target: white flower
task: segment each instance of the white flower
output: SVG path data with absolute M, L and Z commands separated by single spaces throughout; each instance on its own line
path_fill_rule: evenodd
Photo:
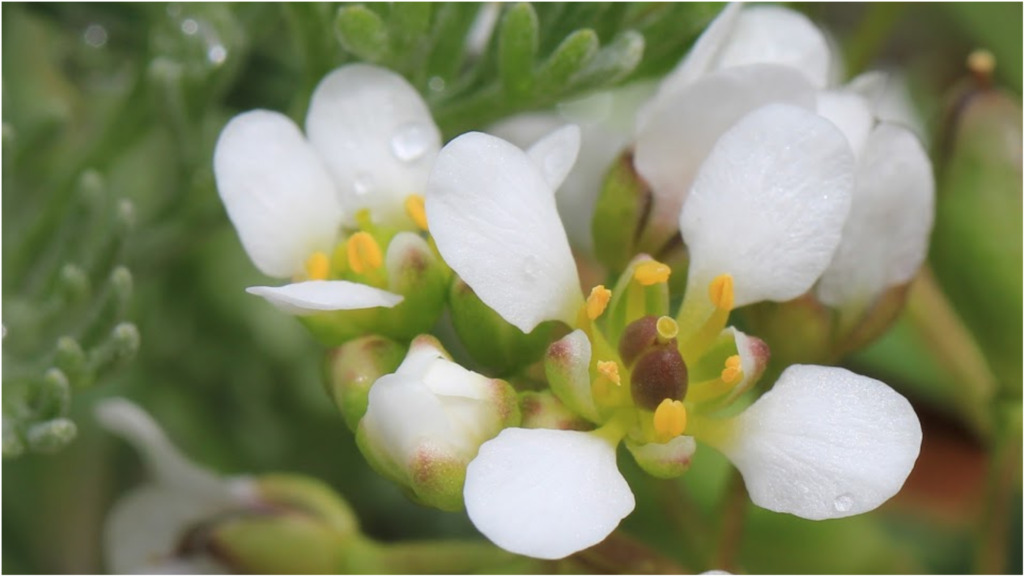
M 674 216 L 688 204 L 699 172 L 718 143 L 744 116 L 769 104 L 786 104 L 814 112 L 836 125 L 846 137 L 858 163 L 851 208 L 842 225 L 842 240 L 816 291 L 826 305 L 841 308 L 864 309 L 888 288 L 909 282 L 924 260 L 933 219 L 934 187 L 929 157 L 910 131 L 896 124 L 882 121 L 884 81 L 876 75 L 866 75 L 854 81 L 849 88 L 825 90 L 829 73 L 830 54 L 825 36 L 802 15 L 783 8 L 764 6 L 742 8 L 736 4 L 728 6 L 700 38 L 689 55 L 663 82 L 656 97 L 641 111 L 637 126 L 635 163 L 639 173 L 650 183 L 656 204 L 650 224 L 663 241 L 674 231 Z
M 909 473 L 920 446 L 920 426 L 907 401 L 882 383 L 838 369 L 806 367 L 787 370 L 778 386 L 738 418 L 720 421 L 708 417 L 756 378 L 758 354 L 752 339 L 725 327 L 730 309 L 766 299 L 789 299 L 808 291 L 829 264 L 849 209 L 855 162 L 845 135 L 830 122 L 799 106 L 772 104 L 741 117 L 712 145 L 677 221 L 691 255 L 688 289 L 677 325 L 668 318 L 667 341 L 676 342 L 691 369 L 723 342 L 733 351 L 720 378 L 691 384 L 687 405 L 666 397 L 667 411 L 642 409 L 608 383 L 630 378 L 619 366 L 602 366 L 600 354 L 615 354 L 586 318 L 595 319 L 585 303 L 551 193 L 558 180 L 547 176 L 538 157 L 571 158 L 551 148 L 576 149 L 576 140 L 559 131 L 526 153 L 496 138 L 480 134 L 461 135 L 441 151 L 427 193 L 426 210 L 441 254 L 490 307 L 526 332 L 543 320 L 560 320 L 578 329 L 551 350 L 569 363 L 557 370 L 551 387 L 572 409 L 603 426 L 594 432 L 507 429 L 484 445 L 466 473 L 465 496 L 469 517 L 486 536 L 510 551 L 545 558 L 560 558 L 601 541 L 633 509 L 633 499 L 615 465 L 615 447 L 624 436 L 639 461 L 652 459 L 667 472 L 685 470 L 694 446 L 682 433 L 713 443 L 736 460 L 757 504 L 810 518 L 838 517 L 873 509 L 897 491 Z M 638 420 L 654 417 L 653 429 L 671 432 L 663 448 L 647 448 Z M 805 450 L 814 450 L 815 458 L 794 458 Z M 602 377 L 606 390 L 596 391 Z
M 354 64 L 338 68 L 323 79 L 314 92 L 306 120 L 306 137 L 286 115 L 259 109 L 234 117 L 222 131 L 215 150 L 214 167 L 218 191 L 245 249 L 256 266 L 268 276 L 298 280 L 282 287 L 255 287 L 248 290 L 293 314 L 311 314 L 323 311 L 396 306 L 403 297 L 364 283 L 328 279 L 335 247 L 342 238 L 342 226 L 357 224 L 362 212 L 375 224 L 411 229 L 417 208 L 408 206 L 409 199 L 422 193 L 440 143 L 440 134 L 419 94 L 399 75 L 370 65 Z M 364 261 L 369 268 L 380 267 L 385 260 L 374 238 L 364 232 L 349 239 L 349 257 Z
M 220 478 L 188 461 L 170 442 L 152 418 L 136 405 L 124 399 L 109 399 L 97 406 L 97 417 L 102 426 L 133 444 L 145 459 L 151 475 L 151 482 L 132 491 L 117 502 L 106 521 L 104 533 L 104 548 L 107 566 L 112 572 L 125 574 L 159 572 L 194 573 L 223 573 L 229 570 L 207 553 L 181 552 L 181 546 L 189 531 L 205 521 L 255 501 L 256 483 L 248 477 Z
M 480 445 L 495 436 L 506 426 L 518 423 L 519 414 L 515 393 L 507 383 L 472 372 L 451 361 L 435 339 L 422 335 L 414 340 L 406 357 L 394 373 L 379 378 L 370 389 L 367 410 L 359 425 L 357 438 L 360 448 L 371 464 L 383 474 L 408 487 L 425 503 L 446 509 L 460 509 L 462 505 L 462 485 L 466 466 L 475 456 Z

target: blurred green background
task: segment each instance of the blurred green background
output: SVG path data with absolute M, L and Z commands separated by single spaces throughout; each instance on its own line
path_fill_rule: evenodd
M 146 478 L 136 453 L 97 428 L 91 411 L 98 398 L 123 395 L 146 407 L 187 455 L 224 475 L 292 471 L 325 480 L 355 507 L 365 532 L 383 540 L 479 537 L 465 516 L 419 507 L 369 469 L 321 384 L 323 350 L 294 319 L 244 293 L 244 287 L 266 282 L 244 254 L 214 188 L 210 156 L 219 130 L 233 114 L 261 106 L 302 119 L 311 90 L 327 70 L 368 55 L 336 33 L 337 5 L 311 4 L 3 4 L 3 284 L 4 356 L 3 571 L 31 573 L 102 572 L 102 522 L 113 501 Z M 817 523 L 750 508 L 737 556 L 740 571 L 809 573 L 1021 571 L 1020 421 L 1021 405 L 1021 4 L 843 4 L 793 5 L 830 31 L 845 57 L 848 78 L 871 68 L 901 69 L 923 120 L 935 162 L 940 196 L 930 279 L 913 292 L 907 311 L 887 337 L 848 360 L 853 368 L 886 381 L 912 399 L 924 426 L 923 454 L 904 491 L 875 514 Z M 629 75 L 608 76 L 613 84 L 661 75 L 677 62 L 720 5 L 544 5 L 535 6 L 540 26 L 539 56 L 547 56 L 570 31 L 592 27 L 603 46 L 613 46 L 627 29 L 644 34 L 645 54 Z M 600 86 L 574 86 L 488 107 L 473 104 L 496 75 L 488 47 L 478 64 L 460 56 L 462 47 L 421 50 L 397 37 L 379 61 L 405 73 L 427 95 L 447 139 L 515 112 L 545 107 Z M 729 466 L 707 448 L 684 480 L 687 497 L 621 462 L 637 494 L 638 509 L 623 525 L 626 531 L 687 566 L 702 570 L 717 524 L 701 525 L 719 506 Z M 57 407 L 40 408 L 34 387 L 45 386 L 44 370 L 54 364 L 68 366 L 71 394 Z M 993 85 L 985 90 L 969 79 L 964 60 L 975 48 L 987 48 L 997 60 Z M 78 432 L 65 446 L 58 426 L 31 441 L 24 431 L 64 411 Z M 447 9 L 455 30 L 466 29 L 477 8 L 437 7 L 434 22 Z M 83 347 L 84 361 L 55 342 L 71 335 Z M 451 89 L 436 94 L 425 83 L 439 74 Z M 386 20 L 403 8 L 375 5 L 369 8 Z M 136 326 L 141 342 L 136 348 L 121 323 Z

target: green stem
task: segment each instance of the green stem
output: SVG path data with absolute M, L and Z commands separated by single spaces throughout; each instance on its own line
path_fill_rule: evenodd
M 657 553 L 646 546 L 616 531 L 602 542 L 558 563 L 562 573 L 575 573 L 582 568 L 584 573 L 635 574 L 682 574 L 690 571 L 675 562 Z
M 739 553 L 747 507 L 749 500 L 743 479 L 738 470 L 734 469 L 731 472 L 721 516 L 721 524 L 713 562 L 711 569 L 735 572 L 737 567 L 736 561 Z
M 1013 507 L 1012 497 L 1020 481 L 1022 444 L 1022 416 L 1020 403 L 1011 401 L 997 408 L 997 418 L 1002 420 L 1001 433 L 991 452 L 985 501 L 976 543 L 975 560 L 975 572 L 979 574 L 994 574 L 1005 573 L 1008 547 L 1009 525 L 1012 514 L 1017 514 Z
M 375 568 L 381 573 L 402 574 L 444 574 L 511 572 L 522 573 L 548 573 L 553 571 L 551 563 L 515 555 L 486 542 L 446 541 L 424 541 L 420 542 L 398 543 L 382 546 L 379 565 Z
M 890 32 L 899 19 L 905 8 L 902 3 L 874 3 L 867 5 L 866 14 L 846 45 L 846 64 L 848 77 L 853 77 L 861 73 L 876 56 L 887 39 L 891 37 Z

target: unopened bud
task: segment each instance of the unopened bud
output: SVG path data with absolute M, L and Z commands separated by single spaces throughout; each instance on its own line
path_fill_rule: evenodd
M 607 174 L 596 205 L 592 225 L 595 253 L 599 261 L 613 273 L 618 273 L 625 269 L 632 257 L 639 251 L 636 245 L 649 214 L 651 199 L 650 189 L 633 167 L 633 151 L 627 151 L 612 165 Z
M 90 293 L 90 282 L 85 272 L 78 266 L 74 264 L 66 264 L 60 269 L 58 284 L 61 293 L 65 300 L 70 303 L 78 303 L 87 299 Z
M 324 381 L 326 390 L 343 416 L 346 423 L 351 430 L 355 431 L 366 410 L 370 388 L 377 379 L 394 371 L 401 362 L 405 351 L 402 346 L 391 340 L 378 335 L 369 335 L 348 342 L 332 350 L 327 357 L 327 374 Z

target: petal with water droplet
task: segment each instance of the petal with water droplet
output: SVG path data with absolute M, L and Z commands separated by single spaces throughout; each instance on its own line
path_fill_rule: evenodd
M 453 140 L 440 153 L 429 183 L 426 198 L 426 210 L 431 232 L 444 259 L 485 302 L 505 319 L 525 332 L 529 332 L 544 320 L 559 320 L 572 324 L 583 301 L 574 260 L 556 208 L 553 191 L 538 167 L 523 151 L 499 138 L 480 133 L 467 133 Z
M 351 213 L 366 207 L 377 222 L 405 222 L 403 200 L 410 194 L 422 193 L 441 142 L 440 134 L 422 97 L 403 77 L 386 69 L 364 64 L 351 64 L 337 69 L 326 76 L 314 91 L 306 121 L 306 131 L 310 141 L 323 158 L 340 192 L 343 204 Z

